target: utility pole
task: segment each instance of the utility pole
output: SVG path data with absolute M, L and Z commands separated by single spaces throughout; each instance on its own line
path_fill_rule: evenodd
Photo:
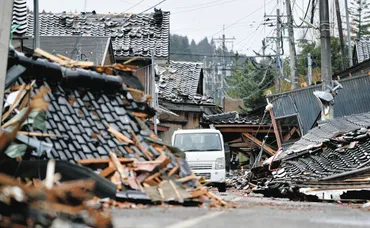
M 279 7 L 277 7 L 276 11 L 277 19 L 277 23 L 276 21 L 277 26 L 277 30 L 276 45 L 276 57 L 277 71 L 278 71 L 276 75 L 276 93 L 279 93 L 280 91 L 280 70 L 281 66 L 280 55 L 280 50 L 281 30 L 280 11 Z
M 11 26 L 13 7 L 13 0 L 2 0 L 2 7 L 0 7 L 0 62 L 0 105 L 1 103 L 0 110 L 0 116 L 2 116 L 3 107 L 3 103 L 5 84 L 7 69 L 8 54 L 9 48 L 10 36 Z
M 40 48 L 40 34 L 39 29 L 40 31 L 39 22 L 39 4 L 38 0 L 34 0 L 34 34 L 33 47 L 34 49 L 39 48 Z
M 328 0 L 320 0 L 319 4 L 320 22 L 320 28 L 321 50 L 321 74 L 322 86 L 322 90 L 325 91 L 328 89 L 328 86 L 331 86 L 332 79 L 331 64 L 331 55 L 330 38 L 330 34 L 329 7 Z M 329 118 L 333 118 L 334 117 L 334 113 L 332 105 L 330 105 L 329 112 Z
M 347 0 L 345 0 L 346 19 L 347 28 L 347 32 L 348 48 L 348 53 L 349 63 L 349 67 L 352 67 L 353 65 L 352 53 L 351 40 L 350 31 L 349 14 L 348 4 Z
M 311 53 L 308 53 L 308 75 L 309 85 L 312 85 L 312 62 Z
M 286 7 L 288 26 L 289 41 L 290 57 L 290 63 L 291 83 L 291 89 L 293 90 L 298 88 L 297 68 L 296 63 L 296 52 L 294 39 L 293 22 L 292 18 L 291 5 L 290 0 L 286 0 Z
M 343 32 L 341 16 L 340 9 L 339 0 L 335 0 L 336 15 L 337 17 L 338 29 L 340 41 L 341 53 L 342 66 L 342 70 L 344 70 L 346 65 L 345 62 L 345 54 L 344 43 Z
M 155 80 L 154 57 L 155 48 L 154 48 L 151 53 L 151 62 L 152 62 L 151 66 L 152 90 L 152 97 L 153 101 L 152 104 L 153 108 L 157 111 L 156 94 L 156 85 Z M 157 136 L 157 114 L 155 114 L 153 120 L 154 130 L 154 132 Z
M 223 24 L 223 33 L 221 38 L 218 38 L 214 39 L 214 41 L 219 42 L 221 42 L 222 48 L 222 68 L 221 80 L 220 84 L 221 84 L 220 92 L 221 106 L 223 109 L 223 111 L 225 107 L 224 94 L 224 79 L 226 75 L 226 53 L 227 49 L 226 47 L 226 43 L 229 42 L 234 43 L 232 42 L 236 39 L 234 37 L 232 38 L 226 38 L 225 31 L 225 27 Z

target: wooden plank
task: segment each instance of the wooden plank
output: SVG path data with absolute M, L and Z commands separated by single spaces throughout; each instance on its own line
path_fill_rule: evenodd
M 109 154 L 116 169 L 120 175 L 123 182 L 126 183 L 128 176 L 126 175 L 122 165 L 121 164 L 118 159 L 116 154 L 111 152 Z
M 176 184 L 171 180 L 169 180 L 169 182 L 175 193 L 177 197 L 179 202 L 182 203 L 184 200 L 180 194 L 178 190 L 178 188 Z
M 168 176 L 170 177 L 179 171 L 180 167 L 178 166 L 177 166 L 173 168 L 168 172 Z
M 184 183 L 185 182 L 191 181 L 197 179 L 197 177 L 196 176 L 192 174 L 192 175 L 187 176 L 176 180 L 178 182 Z
M 119 141 L 123 142 L 127 142 L 133 144 L 135 144 L 131 139 L 127 137 L 123 134 L 115 129 L 109 125 L 107 123 L 108 131 L 110 132 L 115 135 L 115 136 Z
M 243 143 L 237 143 L 229 144 L 229 147 L 237 147 L 242 148 L 240 147 L 245 148 L 253 148 L 257 147 L 255 145 L 251 145 L 251 143 L 245 142 Z
M 147 113 L 137 112 L 132 112 L 130 113 L 137 117 L 142 118 L 147 118 L 148 116 L 148 114 Z
M 25 89 L 26 85 L 24 82 L 18 91 L 18 93 L 13 103 L 10 107 L 8 111 L 2 116 L 2 121 L 5 121 L 17 106 L 21 100 L 26 94 L 27 93 L 23 93 Z
M 48 59 L 49 59 L 54 62 L 58 63 L 62 65 L 66 62 L 65 61 L 61 59 L 56 56 L 49 53 L 39 48 L 36 48 L 35 53 L 36 53 Z
M 154 181 L 153 181 L 156 177 L 160 177 L 161 174 L 159 172 L 157 173 L 156 173 L 150 176 L 144 180 L 144 183 L 148 184 L 152 186 L 154 186 L 158 184 Z
M 97 158 L 95 159 L 90 159 L 78 160 L 77 162 L 82 165 L 102 164 L 108 164 L 111 160 L 108 158 Z M 117 158 L 120 163 L 132 163 L 136 160 L 129 158 Z
M 289 140 L 294 133 L 297 129 L 296 127 L 293 127 L 289 132 L 288 134 L 284 136 L 283 140 L 285 141 Z
M 197 198 L 203 195 L 206 195 L 208 191 L 208 189 L 204 188 L 200 189 L 197 189 L 191 193 L 191 195 L 193 198 Z
M 112 166 L 111 165 L 109 166 L 102 171 L 99 175 L 106 178 L 106 177 L 110 175 L 114 172 L 115 172 L 116 169 Z
M 19 134 L 30 136 L 45 137 L 59 137 L 55 134 L 42 133 L 36 132 L 31 132 L 21 131 L 16 132 Z
M 260 147 L 262 146 L 262 142 L 258 139 L 248 133 L 243 133 L 243 137 L 244 136 L 256 144 Z M 265 151 L 271 155 L 273 155 L 277 152 L 274 150 L 266 144 L 265 144 L 263 148 Z

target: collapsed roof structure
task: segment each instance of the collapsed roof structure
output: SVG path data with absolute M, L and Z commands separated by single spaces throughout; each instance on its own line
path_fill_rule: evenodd
M 308 195 L 314 195 L 320 199 L 329 200 L 362 199 L 360 200 L 368 199 L 368 195 L 356 195 L 349 196 L 350 193 L 369 190 L 370 184 L 369 180 L 370 170 L 370 113 L 364 113 L 351 115 L 329 120 L 312 129 L 305 135 L 288 149 L 279 153 L 267 161 L 263 167 L 259 167 L 253 170 L 256 180 L 260 181 L 261 185 L 256 191 L 265 193 L 267 195 L 272 194 L 302 198 L 301 192 Z M 266 176 L 266 172 L 271 174 Z

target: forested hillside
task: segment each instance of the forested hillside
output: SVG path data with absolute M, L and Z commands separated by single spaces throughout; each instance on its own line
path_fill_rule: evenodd
M 188 37 L 175 34 L 171 34 L 170 39 L 170 46 L 171 60 L 180 61 L 203 61 L 206 55 L 209 60 L 214 54 L 216 57 L 222 55 L 222 51 L 220 47 L 216 48 L 216 44 L 211 40 L 206 37 L 197 43 L 193 40 L 189 41 Z M 227 52 L 224 56 L 234 56 L 234 52 Z

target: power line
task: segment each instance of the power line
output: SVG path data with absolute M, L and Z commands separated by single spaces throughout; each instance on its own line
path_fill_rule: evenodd
M 250 34 L 244 38 L 236 44 L 234 45 L 236 46 L 241 43 L 248 39 L 250 37 L 254 35 L 255 35 L 255 34 L 259 28 L 265 21 L 265 19 L 263 19 L 255 30 Z M 278 4 L 276 4 L 272 10 L 270 14 L 275 10 Z M 243 48 L 247 45 L 246 43 L 243 47 Z M 242 50 L 244 49 L 239 49 Z M 248 40 L 247 44 L 248 42 L 249 42 Z M 270 32 L 271 34 L 271 31 Z
M 309 9 L 311 4 L 311 0 L 309 0 L 304 16 L 303 20 L 304 18 L 305 20 L 308 14 Z M 303 27 L 302 26 L 304 22 L 302 21 L 300 25 L 297 25 L 293 17 L 293 15 L 291 15 L 293 21 L 295 25 L 295 26 L 299 27 Z M 298 5 L 297 4 L 298 8 L 302 10 Z M 296 6 L 295 2 L 293 6 L 294 9 L 294 7 L 295 4 Z M 295 10 L 293 9 L 291 9 L 293 10 L 291 11 Z
M 260 10 L 264 8 L 264 6 L 263 6 L 261 7 L 260 7 L 249 14 L 245 16 L 233 23 L 218 31 L 210 36 L 211 37 L 212 37 L 225 30 L 235 25 L 252 15 Z M 269 1 L 266 5 L 270 4 L 271 3 L 276 0 L 273 0 Z M 190 46 L 186 48 L 182 50 L 181 51 L 181 52 L 186 50 L 190 48 Z
M 226 0 L 215 0 L 217 1 L 213 1 L 201 4 L 189 6 L 175 7 L 171 9 L 184 9 L 193 8 L 205 6 L 212 4 L 218 3 Z
M 250 96 L 239 98 L 233 98 L 227 94 L 227 91 L 225 91 L 225 96 L 229 99 L 233 101 L 239 101 L 246 100 L 255 95 L 261 91 L 265 89 L 266 89 L 267 86 L 271 84 L 271 82 L 272 82 L 276 79 L 273 79 L 271 80 L 262 87 L 256 91 L 252 94 L 248 95 Z
M 144 1 L 146 0 L 142 0 L 140 1 L 129 8 L 122 13 L 124 13 L 130 10 L 140 4 Z
M 145 10 L 139 13 L 138 15 L 146 12 L 152 9 L 166 1 L 167 0 L 163 0 L 153 6 L 148 8 L 148 9 Z
M 172 13 L 173 15 L 176 14 L 189 12 L 196 11 L 196 10 L 208 8 L 216 6 L 221 5 L 232 2 L 236 1 L 240 1 L 238 0 L 230 0 L 228 1 L 216 4 L 206 6 L 200 7 L 193 9 L 181 11 Z

